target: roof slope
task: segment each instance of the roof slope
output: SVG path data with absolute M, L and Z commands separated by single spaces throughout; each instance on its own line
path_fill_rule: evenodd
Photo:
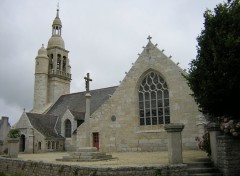
M 62 95 L 56 102 L 49 110 L 46 114 L 58 116 L 61 118 L 66 111 L 68 109 L 69 109 L 76 119 L 81 119 L 84 120 L 84 118 L 82 119 L 83 113 L 85 113 L 86 105 L 85 90 L 84 92 L 74 93 L 72 94 Z M 114 86 L 114 87 L 92 90 L 90 91 L 91 97 L 90 108 L 90 112 L 91 114 L 95 112 L 109 97 L 109 95 L 112 95 L 115 91 L 117 87 L 118 86 Z M 61 130 L 61 121 L 59 120 L 56 127 L 56 128 L 59 134 Z
M 75 120 L 83 120 L 84 122 L 85 116 L 85 112 L 79 112 L 70 110 L 70 111 L 74 117 Z
M 55 125 L 58 120 L 58 116 L 49 115 L 45 114 L 27 113 L 26 113 L 33 127 L 37 130 L 47 138 L 63 138 L 62 136 L 57 134 L 55 130 Z
M 50 109 L 47 113 L 48 114 L 50 114 L 58 116 L 62 116 L 64 112 L 68 109 L 71 111 L 80 112 L 85 112 L 86 105 L 85 92 L 84 90 L 84 92 L 74 93 L 72 94 L 62 95 Z M 90 111 L 91 114 L 96 111 L 96 109 L 102 105 L 109 97 L 109 95 L 112 95 L 115 91 L 117 87 L 115 86 L 116 87 L 111 87 L 107 88 L 92 90 L 90 92 L 91 96 Z

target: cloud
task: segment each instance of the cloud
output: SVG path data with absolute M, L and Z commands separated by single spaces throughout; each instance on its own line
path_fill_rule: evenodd
M 142 52 L 142 46 L 147 44 L 147 36 L 151 34 L 153 43 L 158 43 L 158 47 L 165 50 L 167 56 L 172 55 L 173 62 L 180 62 L 181 68 L 187 68 L 190 61 L 196 57 L 196 38 L 203 27 L 203 12 L 208 8 L 213 9 L 220 0 L 213 1 L 205 0 L 200 1 L 182 0 L 181 1 L 171 0 L 166 1 L 160 0 L 123 0 L 119 1 L 111 0 L 100 1 L 96 0 L 89 1 L 77 0 L 70 1 L 61 1 L 60 6 L 60 16 L 63 26 L 62 35 L 65 42 L 66 49 L 70 51 L 69 55 L 72 72 L 71 92 L 83 91 L 85 87 L 83 78 L 89 71 L 94 82 L 91 82 L 91 89 L 95 89 L 117 85 L 124 78 L 125 74 L 131 67 L 131 63 L 135 62 L 138 56 L 137 54 Z M 28 112 L 32 107 L 34 79 L 34 71 L 35 59 L 38 50 L 43 43 L 46 48 L 48 40 L 51 36 L 51 26 L 56 14 L 56 6 L 57 2 L 46 0 L 37 1 L 27 0 L 18 1 L 14 0 L 0 1 L 0 59 L 0 115 L 13 116 L 15 121 L 19 117 L 24 107 Z

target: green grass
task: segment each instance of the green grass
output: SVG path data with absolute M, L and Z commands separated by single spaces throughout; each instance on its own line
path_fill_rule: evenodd
M 24 174 L 20 173 L 10 173 L 12 174 L 8 173 L 0 172 L 0 176 L 24 176 Z

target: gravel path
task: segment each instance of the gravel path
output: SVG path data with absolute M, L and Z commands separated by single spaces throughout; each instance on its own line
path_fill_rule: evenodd
M 104 161 L 86 162 L 68 162 L 56 161 L 56 159 L 59 159 L 63 157 L 61 156 L 68 156 L 68 152 L 54 152 L 50 153 L 32 154 L 20 154 L 19 153 L 18 158 L 22 160 L 26 160 L 41 161 L 46 162 L 72 165 L 93 166 L 148 166 L 167 165 L 168 163 L 168 154 L 165 150 L 161 152 L 129 152 L 111 153 L 112 156 L 117 159 Z M 192 159 L 207 157 L 206 153 L 203 152 L 199 150 L 189 150 L 183 152 L 183 158 L 184 162 L 187 162 Z

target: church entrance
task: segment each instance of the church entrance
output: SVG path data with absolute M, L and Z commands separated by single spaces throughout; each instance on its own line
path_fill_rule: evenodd
M 93 147 L 96 147 L 98 151 L 99 149 L 99 133 L 95 132 L 97 133 L 93 133 Z
M 19 148 L 20 146 L 19 150 L 20 152 L 24 152 L 25 150 L 25 135 L 21 135 L 20 138 L 20 142 L 19 146 L 20 144 Z

